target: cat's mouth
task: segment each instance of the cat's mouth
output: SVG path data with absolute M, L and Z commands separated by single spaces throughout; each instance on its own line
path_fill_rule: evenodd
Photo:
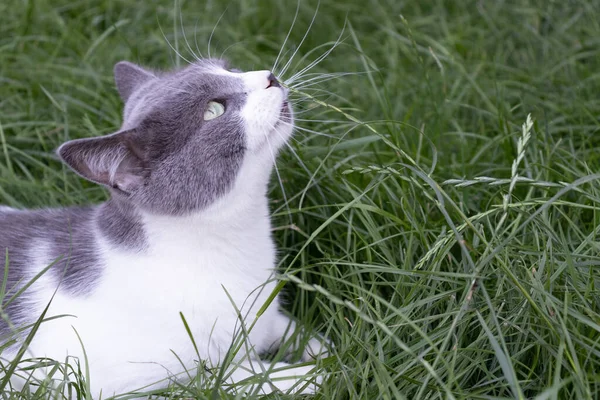
M 290 106 L 289 102 L 286 98 L 282 103 L 280 110 L 279 122 L 291 123 L 291 119 L 292 115 Z

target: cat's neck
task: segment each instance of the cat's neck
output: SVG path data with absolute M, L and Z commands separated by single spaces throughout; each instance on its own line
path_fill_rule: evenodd
M 122 199 L 116 198 L 111 198 L 110 200 L 100 205 L 96 213 L 95 223 L 98 230 L 102 237 L 108 242 L 115 246 L 124 248 L 135 249 L 140 249 L 146 246 L 146 242 L 143 224 L 141 216 L 134 206 Z
M 149 250 L 157 255 L 166 250 L 171 254 L 175 248 L 184 249 L 182 254 L 186 254 L 193 249 L 208 248 L 217 249 L 230 247 L 236 249 L 244 248 L 249 241 L 255 238 L 264 238 L 270 241 L 271 233 L 270 217 L 266 196 L 253 197 L 247 196 L 232 199 L 229 195 L 209 208 L 196 213 L 180 216 L 171 216 L 142 214 L 143 223 Z
M 263 165 L 262 167 L 242 169 L 232 189 L 224 196 L 205 209 L 182 215 L 161 215 L 137 208 L 125 200 L 115 197 L 102 205 L 99 210 L 97 224 L 104 237 L 113 244 L 136 249 L 147 247 L 166 239 L 180 238 L 186 240 L 200 234 L 204 237 L 211 234 L 220 235 L 230 232 L 255 232 L 263 235 L 270 231 L 270 215 L 266 193 L 269 177 L 269 165 Z

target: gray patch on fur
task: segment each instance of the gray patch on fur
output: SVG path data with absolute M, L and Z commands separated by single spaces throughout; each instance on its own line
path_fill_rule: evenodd
M 95 241 L 92 222 L 93 208 L 86 207 L 62 209 L 6 212 L 0 213 L 0 248 L 5 256 L 8 251 L 8 268 L 7 291 L 10 295 L 6 297 L 5 301 L 28 282 L 38 271 L 33 271 L 31 254 L 35 254 L 37 244 L 43 243 L 48 245 L 48 254 L 41 254 L 36 259 L 43 257 L 47 265 L 35 265 L 42 268 L 55 262 L 46 273 L 55 278 L 57 283 L 61 281 L 60 289 L 75 295 L 84 295 L 90 292 L 101 273 Z M 8 305 L 5 309 L 12 323 L 16 326 L 32 322 L 35 317 L 27 314 L 35 287 L 35 283 Z M 9 326 L 3 319 L 0 323 L 0 333 L 5 334 Z
M 96 223 L 104 239 L 116 247 L 125 247 L 131 250 L 143 250 L 147 244 L 142 222 L 135 210 L 130 204 L 117 198 L 113 198 L 100 206 L 96 215 Z

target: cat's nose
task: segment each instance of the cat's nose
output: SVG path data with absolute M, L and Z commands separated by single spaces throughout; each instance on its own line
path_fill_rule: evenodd
M 277 79 L 273 74 L 274 73 L 270 73 L 268 77 L 267 76 L 268 83 L 266 87 L 266 88 L 275 87 L 281 87 L 281 86 Z
M 248 92 L 257 90 L 261 90 L 268 89 L 272 87 L 277 87 L 281 88 L 281 84 L 279 83 L 277 79 L 271 71 L 267 70 L 261 70 L 259 71 L 253 71 L 244 73 L 242 77 L 245 87 Z

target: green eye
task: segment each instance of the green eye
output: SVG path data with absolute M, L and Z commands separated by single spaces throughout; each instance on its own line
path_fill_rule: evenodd
M 203 116 L 205 121 L 211 120 L 216 118 L 220 116 L 225 112 L 225 108 L 224 105 L 218 102 L 214 101 L 210 101 L 207 106 L 207 108 Z

